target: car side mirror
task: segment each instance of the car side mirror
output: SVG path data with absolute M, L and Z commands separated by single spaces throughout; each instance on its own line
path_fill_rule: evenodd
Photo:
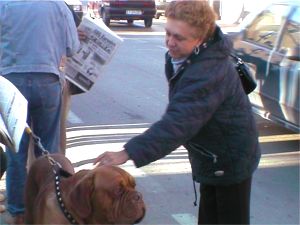
M 293 48 L 291 48 L 287 51 L 286 56 L 289 60 L 298 61 L 300 61 L 300 45 L 298 45 Z

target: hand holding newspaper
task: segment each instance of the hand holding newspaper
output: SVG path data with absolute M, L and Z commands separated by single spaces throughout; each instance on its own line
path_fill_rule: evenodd
M 99 76 L 102 71 L 103 66 L 107 64 L 111 59 L 122 42 L 123 40 L 116 34 L 105 25 L 102 20 L 95 19 L 85 16 L 83 19 L 78 28 L 86 34 L 86 39 L 82 41 L 80 48 L 75 55 L 68 59 L 65 66 L 65 72 L 66 78 L 75 85 L 85 92 L 89 90 L 95 82 Z
M 25 98 L 13 84 L 2 76 L 0 76 L 0 142 L 7 146 L 7 147 L 15 152 L 18 152 L 20 143 L 24 130 L 27 126 L 26 122 L 27 116 L 27 101 Z

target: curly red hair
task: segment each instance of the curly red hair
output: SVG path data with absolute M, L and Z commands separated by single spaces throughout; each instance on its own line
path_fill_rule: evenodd
M 192 0 L 194 1 L 186 0 L 172 1 L 168 6 L 165 12 L 165 16 L 168 18 L 179 20 L 184 22 L 195 28 L 197 32 L 197 37 L 195 38 L 200 38 L 204 40 L 208 39 L 213 35 L 215 28 L 216 15 L 214 11 L 209 4 L 207 0 Z

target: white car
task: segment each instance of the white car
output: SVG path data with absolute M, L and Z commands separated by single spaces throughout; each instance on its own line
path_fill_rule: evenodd
M 160 16 L 164 15 L 165 11 L 165 10 L 167 6 L 171 1 L 172 0 L 155 0 L 156 10 L 157 10 L 156 13 L 155 18 L 158 19 L 159 19 Z
M 71 8 L 72 8 L 77 15 L 80 19 L 83 17 L 84 11 L 86 12 L 87 11 L 82 8 L 84 8 L 82 2 L 79 0 L 65 0 L 66 4 Z

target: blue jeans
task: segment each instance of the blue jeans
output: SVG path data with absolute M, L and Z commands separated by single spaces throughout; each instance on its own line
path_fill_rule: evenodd
M 55 74 L 45 73 L 13 73 L 3 76 L 15 85 L 28 101 L 28 107 L 27 124 L 30 125 L 33 131 L 40 139 L 45 149 L 52 153 L 59 151 L 60 122 L 61 102 L 61 87 L 59 79 Z M 7 156 L 7 169 L 6 180 L 7 202 L 7 209 L 11 215 L 15 216 L 24 213 L 24 196 L 25 182 L 27 174 L 26 168 L 29 142 L 29 136 L 24 132 L 20 145 L 18 153 L 14 153 L 8 149 L 6 152 Z M 41 155 L 41 151 L 35 146 L 34 152 L 37 157 Z

